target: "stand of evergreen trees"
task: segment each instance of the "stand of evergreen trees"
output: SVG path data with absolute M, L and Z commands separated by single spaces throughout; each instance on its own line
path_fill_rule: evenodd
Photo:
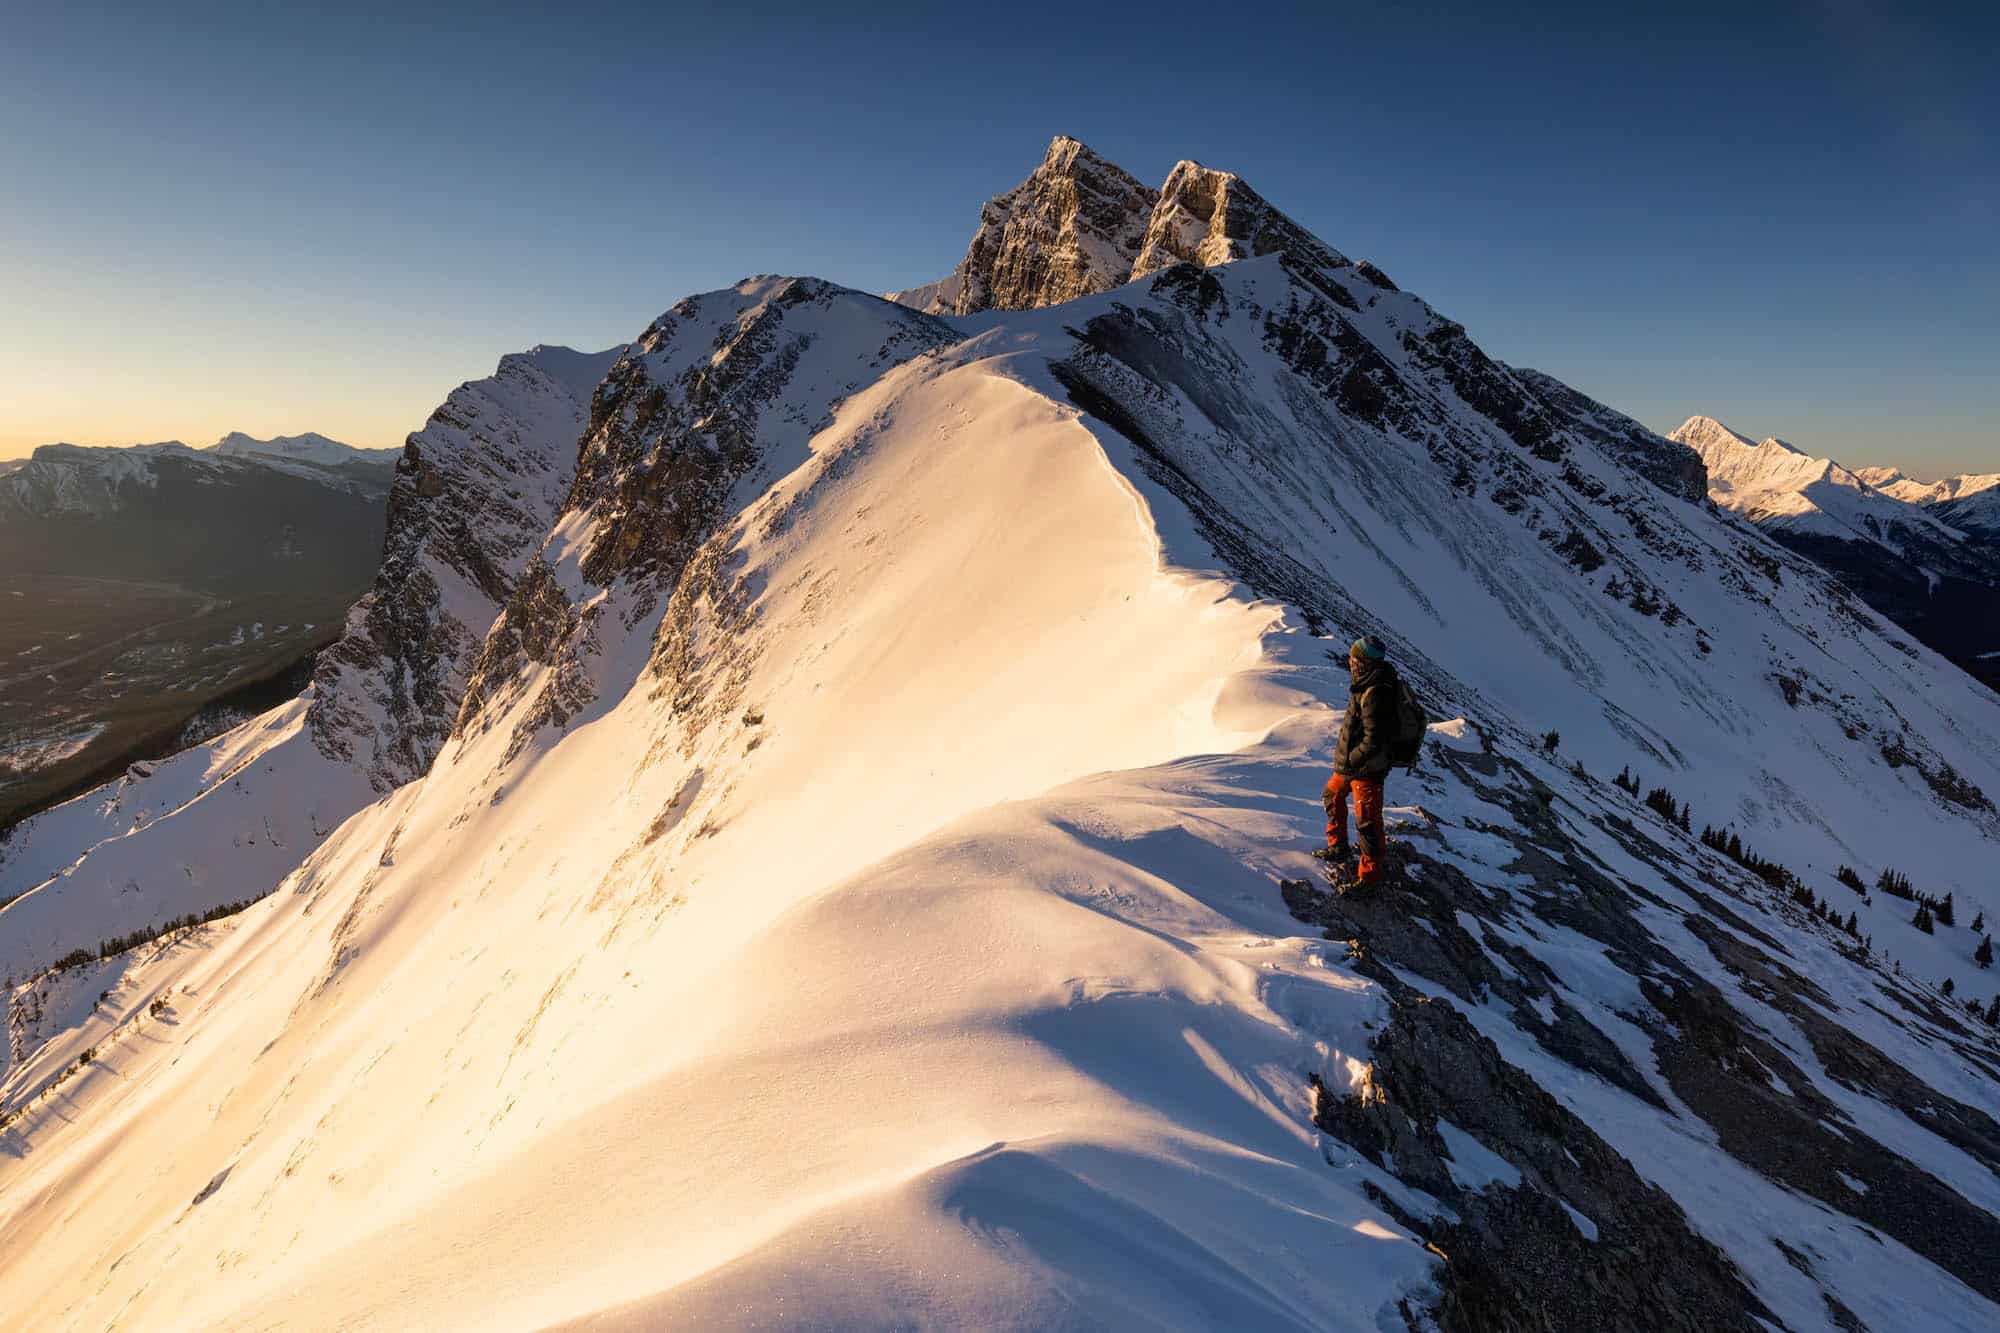
M 126 934 L 102 940 L 95 950 L 76 949 L 60 958 L 49 968 L 48 972 L 60 972 L 95 961 L 101 961 L 174 933 L 230 916 L 242 911 L 268 895 L 268 891 L 242 900 L 221 904 L 200 913 L 191 913 L 172 918 L 163 924 L 142 927 Z

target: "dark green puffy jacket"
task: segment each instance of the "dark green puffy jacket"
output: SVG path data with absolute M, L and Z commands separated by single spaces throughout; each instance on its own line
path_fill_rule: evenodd
M 1380 780 L 1390 769 L 1390 746 L 1398 731 L 1398 677 L 1387 661 L 1367 660 L 1352 684 L 1349 704 L 1334 755 L 1334 771 L 1345 776 Z

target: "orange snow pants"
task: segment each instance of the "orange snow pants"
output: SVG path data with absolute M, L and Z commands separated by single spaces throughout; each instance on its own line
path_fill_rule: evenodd
M 1323 803 L 1328 816 L 1327 837 L 1330 847 L 1347 843 L 1348 796 L 1351 789 L 1354 798 L 1356 838 L 1359 852 L 1357 875 L 1362 884 L 1371 883 L 1380 878 L 1385 851 L 1384 786 L 1379 779 L 1353 778 L 1336 773 L 1327 782 L 1323 795 Z

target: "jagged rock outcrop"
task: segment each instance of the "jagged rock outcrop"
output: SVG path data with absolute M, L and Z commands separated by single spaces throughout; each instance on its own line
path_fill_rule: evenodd
M 1564 435 L 1588 438 L 1668 493 L 1689 499 L 1703 498 L 1706 482 L 1698 455 L 1538 372 L 1513 370 L 1489 359 L 1456 325 L 1405 294 L 1373 264 L 1352 262 L 1273 206 L 1238 176 L 1183 159 L 1159 191 L 1151 191 L 1074 140 L 1058 137 L 1030 179 L 987 205 L 964 261 L 950 278 L 888 298 L 936 314 L 1035 309 L 1146 278 L 1183 265 L 1205 268 L 1275 255 L 1291 277 L 1315 295 L 1309 306 L 1270 314 L 1267 320 L 1299 368 L 1322 380 L 1340 363 L 1336 400 L 1345 411 L 1386 426 L 1398 362 L 1411 358 L 1446 377 L 1460 396 L 1538 458 L 1561 462 Z M 1423 316 L 1397 331 L 1402 347 L 1389 359 L 1356 328 L 1353 319 L 1378 308 L 1383 297 L 1397 298 L 1381 310 L 1394 326 L 1402 310 L 1416 308 Z M 1176 286 L 1197 294 L 1214 290 L 1191 279 L 1175 278 Z
M 1121 285 L 1131 277 L 1157 193 L 1073 138 L 1057 136 L 1037 169 L 1020 185 L 984 204 L 979 226 L 959 267 L 948 279 L 890 297 L 928 313 L 969 314 L 991 309 L 1023 309 L 1055 304 Z
M 1445 1258 L 1437 1318 L 1454 1333 L 1551 1333 L 1632 1326 L 1633 1311 L 1647 1311 L 1644 1328 L 1685 1332 L 1764 1329 L 1770 1314 L 1717 1247 L 1697 1234 L 1670 1194 L 1645 1180 L 1587 1124 L 1500 1054 L 1447 1000 L 1407 996 L 1373 1045 L 1367 1093 L 1337 1100 L 1317 1090 L 1314 1124 L 1450 1207 L 1457 1216 L 1404 1219 Z M 1517 1168 L 1522 1181 L 1470 1188 L 1455 1177 L 1440 1121 L 1447 1121 Z
M 1349 262 L 1264 200 L 1238 176 L 1183 159 L 1171 171 L 1146 224 L 1143 244 L 1129 274 L 1134 280 L 1181 262 L 1208 267 L 1273 253 L 1292 254 L 1300 263 L 1317 268 L 1345 267 Z
M 376 584 L 351 611 L 344 636 L 320 658 L 310 716 L 313 738 L 324 754 L 362 766 L 377 791 L 387 791 L 425 773 L 458 716 L 465 687 L 486 632 L 547 532 L 573 479 L 577 444 L 589 421 L 592 392 L 621 349 L 594 354 L 542 347 L 503 358 L 494 376 L 459 387 L 407 443 L 390 497 L 387 535 Z
M 663 315 L 611 365 L 592 409 L 562 513 L 574 524 L 580 554 L 562 584 L 539 559 L 509 601 L 473 665 L 455 727 L 469 733 L 521 696 L 530 667 L 549 667 L 532 707 L 516 724 L 506 753 L 516 755 L 543 727 L 565 725 L 598 695 L 591 665 L 602 608 L 593 593 L 618 584 L 627 627 L 655 613 L 664 598 L 679 598 L 682 615 L 669 614 L 655 655 L 665 662 L 689 651 L 672 629 L 703 596 L 719 610 L 728 600 L 725 581 L 712 560 L 701 564 L 707 578 L 689 581 L 685 573 L 720 524 L 754 492 L 801 461 L 806 439 L 827 421 L 826 408 L 868 377 L 956 340 L 951 328 L 928 316 L 815 279 L 755 278 L 729 291 L 685 300 Z M 688 698 L 676 713 L 717 702 Z

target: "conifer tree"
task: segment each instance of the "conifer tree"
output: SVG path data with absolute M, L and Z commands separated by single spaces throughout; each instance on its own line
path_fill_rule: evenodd
M 1949 997 L 1953 995 L 1955 988 L 1955 981 L 1951 978 L 1947 977 L 1943 982 L 1941 986 L 1941 991 L 1944 996 Z
M 1971 924 L 1971 929 L 1976 932 L 1984 932 L 1985 926 L 1983 910 L 1976 913 L 1975 917 Z
M 1920 903 L 1911 923 L 1914 927 L 1928 934 L 1934 933 L 1933 915 L 1928 905 Z
M 1937 921 L 1948 927 L 1955 925 L 1955 909 L 1953 899 L 1953 894 L 1948 892 L 1937 905 L 1935 915 Z
M 1993 959 L 1993 947 L 1990 937 L 1983 936 L 1980 944 L 1973 957 L 1976 964 L 1983 969 L 1991 966 Z

